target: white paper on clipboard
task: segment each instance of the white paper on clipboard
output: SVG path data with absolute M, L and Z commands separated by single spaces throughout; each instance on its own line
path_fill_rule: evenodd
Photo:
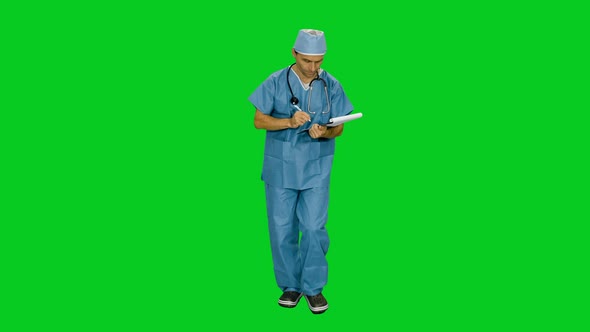
M 330 120 L 326 125 L 326 126 L 331 127 L 333 127 L 343 123 L 357 119 L 361 117 L 362 117 L 362 113 L 354 113 L 356 114 L 351 114 L 343 116 L 332 118 Z

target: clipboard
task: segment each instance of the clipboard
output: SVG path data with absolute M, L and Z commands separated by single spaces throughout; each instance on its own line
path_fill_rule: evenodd
M 329 121 L 326 125 L 328 127 L 334 127 L 340 124 L 354 120 L 362 117 L 362 113 L 354 113 L 356 114 L 351 114 L 343 116 L 332 118 Z
M 323 124 L 323 126 L 332 127 L 334 127 L 340 124 L 354 120 L 359 118 L 362 117 L 362 113 L 354 113 L 356 114 L 351 114 L 343 116 L 332 118 L 325 124 Z M 298 133 L 307 132 L 309 131 L 310 127 L 306 127 L 308 128 L 298 130 Z

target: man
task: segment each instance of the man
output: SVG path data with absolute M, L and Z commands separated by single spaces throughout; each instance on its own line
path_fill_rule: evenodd
M 265 183 L 268 220 L 271 246 L 275 276 L 278 285 L 283 292 L 278 302 L 282 307 L 293 308 L 304 295 L 313 314 L 324 313 L 328 308 L 328 302 L 321 293 L 327 282 L 328 270 L 326 255 L 329 245 L 329 239 L 326 228 L 329 192 L 329 183 L 335 145 L 335 138 L 343 133 L 343 124 L 332 127 L 325 126 L 331 118 L 350 114 L 353 109 L 339 82 L 332 76 L 320 68 L 326 52 L 324 31 L 309 29 L 299 30 L 292 52 L 295 63 L 270 75 L 254 92 L 248 99 L 256 108 L 254 122 L 255 128 L 266 130 L 266 135 L 262 179 Z

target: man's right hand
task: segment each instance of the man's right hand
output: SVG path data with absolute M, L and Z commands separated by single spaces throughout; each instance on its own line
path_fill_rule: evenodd
M 292 118 L 290 118 L 290 124 L 291 128 L 297 128 L 304 124 L 305 123 L 311 120 L 311 119 L 308 113 L 301 111 L 296 111 Z

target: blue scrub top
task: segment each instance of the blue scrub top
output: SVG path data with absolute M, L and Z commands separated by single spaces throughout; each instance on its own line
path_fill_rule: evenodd
M 308 111 L 308 99 L 311 92 L 311 103 L 309 111 L 316 114 L 310 114 L 312 121 L 297 128 L 272 131 L 267 130 L 266 134 L 262 180 L 271 185 L 277 187 L 302 190 L 314 187 L 325 187 L 329 185 L 330 175 L 335 147 L 335 139 L 320 138 L 316 139 L 311 138 L 306 130 L 314 123 L 325 124 L 331 118 L 350 114 L 354 110 L 352 105 L 345 94 L 340 84 L 333 76 L 322 70 L 319 77 L 326 81 L 331 104 L 329 114 L 323 82 L 319 80 L 313 81 L 313 90 L 304 87 L 296 74 L 292 69 L 286 68 L 272 74 L 249 96 L 249 101 L 259 110 L 263 113 L 278 118 L 290 118 L 298 110 L 290 103 L 291 95 L 287 82 L 287 73 L 290 69 L 289 79 L 293 93 L 299 100 L 298 106 L 304 111 Z

